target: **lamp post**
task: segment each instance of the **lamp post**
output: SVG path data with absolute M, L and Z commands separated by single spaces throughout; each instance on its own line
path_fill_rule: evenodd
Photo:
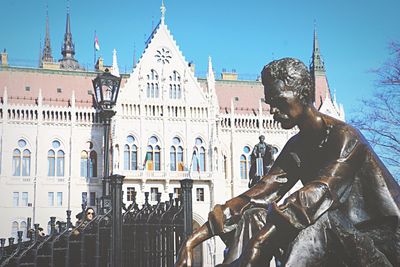
M 122 191 L 122 185 L 124 176 L 118 175 L 112 175 L 110 178 L 109 157 L 109 140 L 111 119 L 116 113 L 113 109 L 116 103 L 118 96 L 121 80 L 121 78 L 112 75 L 107 68 L 105 72 L 98 74 L 96 78 L 93 81 L 93 85 L 95 92 L 95 99 L 97 107 L 100 109 L 100 116 L 105 125 L 104 130 L 104 159 L 103 168 L 104 170 L 102 184 L 102 208 L 103 212 L 107 208 L 111 208 L 110 197 L 110 192 L 111 194 L 112 210 L 112 228 L 111 237 L 112 241 L 110 265 L 113 267 L 117 267 L 121 266 L 122 254 L 122 218 L 121 213 Z M 111 192 L 109 186 L 111 182 Z
M 118 96 L 121 81 L 121 77 L 117 77 L 111 74 L 107 68 L 104 72 L 98 74 L 96 78 L 92 81 L 95 94 L 95 99 L 96 105 L 100 110 L 100 116 L 105 125 L 104 130 L 104 160 L 103 165 L 104 173 L 103 171 L 102 190 L 102 197 L 107 196 L 109 192 L 107 184 L 108 184 L 109 170 L 109 143 L 110 125 L 112 117 L 114 116 L 116 112 L 113 109 L 116 103 Z

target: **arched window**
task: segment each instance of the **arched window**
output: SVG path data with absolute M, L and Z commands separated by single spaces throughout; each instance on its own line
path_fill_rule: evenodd
M 13 153 L 13 161 L 12 170 L 13 176 L 20 176 L 21 172 L 21 153 L 19 149 L 15 149 Z
M 65 160 L 65 154 L 63 150 L 61 148 L 61 143 L 56 140 L 52 142 L 52 147 L 53 148 L 48 151 L 48 176 L 64 176 Z
M 97 155 L 96 151 L 93 150 L 93 146 L 92 142 L 87 142 L 87 148 L 81 152 L 81 156 L 80 163 L 81 161 L 80 168 L 81 166 L 80 171 L 81 177 L 97 177 Z
M 19 236 L 17 236 L 17 232 L 19 231 L 19 225 L 17 221 L 13 221 L 12 223 L 11 232 L 11 237 L 14 237 L 15 239 Z
M 245 146 L 243 149 L 243 153 L 240 157 L 240 175 L 241 179 L 248 179 L 249 175 L 250 164 L 251 160 L 250 152 L 251 150 L 249 146 Z
M 91 151 L 90 153 L 89 164 L 89 177 L 97 177 L 97 153 L 95 151 Z
M 169 77 L 170 82 L 169 91 L 169 95 L 170 99 L 181 99 L 181 79 L 180 75 L 175 69 Z
M 57 176 L 64 176 L 65 157 L 65 153 L 61 150 L 60 149 L 57 153 Z
M 82 151 L 81 154 L 81 169 L 80 167 L 81 171 L 81 177 L 87 177 L 88 171 L 87 167 L 88 165 L 88 153 L 86 151 Z
M 127 143 L 125 144 L 124 149 L 124 169 L 127 170 L 136 170 L 138 169 L 137 150 L 136 139 L 131 135 L 129 135 L 126 140 Z
M 29 176 L 30 174 L 31 157 L 31 153 L 29 149 L 27 149 L 27 143 L 25 140 L 21 139 L 18 142 L 18 148 L 14 149 L 13 154 L 12 166 L 12 170 L 13 176 Z
M 26 148 L 23 152 L 22 170 L 22 176 L 29 176 L 30 174 L 31 156 L 31 154 L 29 150 L 27 149 Z
M 18 230 L 23 231 L 23 238 L 27 236 L 27 223 L 24 221 L 23 220 L 20 224 L 20 229 Z
M 183 153 L 183 147 L 180 138 L 176 137 L 175 136 L 172 140 L 172 145 L 170 149 L 170 170 L 173 171 L 182 171 L 184 170 Z
M 193 155 L 192 166 L 192 170 L 195 171 L 204 172 L 206 169 L 206 154 L 205 145 L 202 139 L 198 137 L 195 141 L 195 146 Z
M 148 143 L 147 149 L 145 163 L 145 169 L 148 170 L 160 171 L 161 169 L 161 149 L 160 147 L 158 138 L 154 136 L 151 136 L 149 140 L 149 145 Z
M 48 153 L 48 176 L 55 176 L 55 152 L 53 150 L 49 150 Z
M 158 98 L 159 96 L 159 85 L 158 83 L 159 77 L 157 73 L 153 68 L 147 76 L 147 97 L 150 98 Z

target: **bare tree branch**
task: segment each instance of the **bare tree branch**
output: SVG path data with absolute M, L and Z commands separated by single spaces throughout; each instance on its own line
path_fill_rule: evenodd
M 378 77 L 373 98 L 361 100 L 362 106 L 356 113 L 354 117 L 350 122 L 352 124 L 363 132 L 367 139 L 374 148 L 379 156 L 387 165 L 399 182 L 400 178 L 400 42 L 393 42 L 389 44 L 390 58 L 379 68 L 373 71 Z

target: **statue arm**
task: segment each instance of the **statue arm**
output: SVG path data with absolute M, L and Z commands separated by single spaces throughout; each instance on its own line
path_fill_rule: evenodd
M 271 209 L 271 221 L 276 225 L 286 227 L 290 229 L 298 231 L 312 224 L 323 214 L 330 209 L 336 208 L 347 199 L 350 190 L 356 173 L 361 168 L 365 153 L 365 146 L 360 144 L 354 139 L 349 142 L 346 141 L 342 146 L 338 145 L 338 157 L 325 166 L 321 167 L 318 177 L 288 197 L 283 204 L 279 206 L 273 202 Z M 336 152 L 332 151 L 333 155 Z
M 287 176 L 287 175 L 280 164 L 286 165 L 283 160 L 279 160 L 277 159 L 269 174 L 263 177 L 262 181 L 242 194 L 229 200 L 224 204 L 217 204 L 209 214 L 208 221 L 190 235 L 181 247 L 175 267 L 188 267 L 193 265 L 193 249 L 206 240 L 216 235 L 222 235 L 233 230 L 241 217 L 243 211 L 253 202 L 257 202 L 265 207 L 273 201 L 278 200 L 294 185 L 297 180 L 284 183 L 278 180 Z M 283 159 L 287 149 L 284 149 L 279 157 Z

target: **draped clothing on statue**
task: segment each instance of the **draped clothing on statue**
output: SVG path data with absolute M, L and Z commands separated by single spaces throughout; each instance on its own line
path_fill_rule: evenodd
M 213 234 L 220 235 L 227 245 L 228 251 L 223 263 L 230 263 L 240 256 L 246 243 L 254 235 L 264 226 L 267 221 L 277 226 L 280 231 L 292 232 L 294 238 L 304 229 L 314 224 L 328 211 L 339 212 L 341 220 L 345 220 L 352 226 L 385 217 L 400 218 L 400 191 L 399 186 L 371 149 L 362 135 L 352 127 L 328 117 L 324 117 L 325 127 L 325 133 L 320 139 L 306 140 L 299 134 L 291 138 L 272 167 L 268 175 L 263 177 L 260 182 L 248 191 L 240 196 L 246 204 L 236 208 L 228 205 L 216 205 L 214 209 L 209 215 L 209 229 Z M 300 178 L 304 186 L 285 199 L 284 203 L 280 205 L 276 204 Z M 395 246 L 400 249 L 399 240 Z M 399 235 L 398 224 L 395 231 Z M 315 238 L 320 238 L 316 233 Z

